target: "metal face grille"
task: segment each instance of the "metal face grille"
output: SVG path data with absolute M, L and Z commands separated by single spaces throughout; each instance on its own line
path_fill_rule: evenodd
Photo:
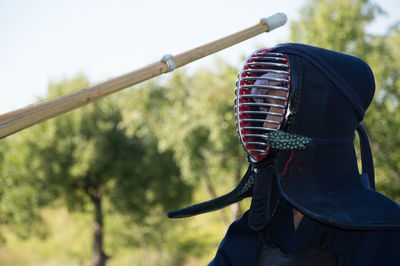
M 237 83 L 235 105 L 236 117 L 236 121 L 241 142 L 253 161 L 260 161 L 265 158 L 271 149 L 264 141 L 263 134 L 274 131 L 278 131 L 281 127 L 286 114 L 290 89 L 290 69 L 287 55 L 279 53 L 275 53 L 268 49 L 260 49 L 249 56 L 245 62 L 241 72 Z

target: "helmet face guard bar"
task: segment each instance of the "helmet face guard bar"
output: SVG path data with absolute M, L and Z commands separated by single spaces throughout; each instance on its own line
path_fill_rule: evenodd
M 251 160 L 257 162 L 265 158 L 272 148 L 265 142 L 264 134 L 280 130 L 286 114 L 290 89 L 290 68 L 288 59 L 286 55 L 281 53 L 275 53 L 269 49 L 260 49 L 249 56 L 246 60 L 238 78 L 235 103 L 236 117 L 236 122 L 241 143 L 244 148 L 249 155 Z

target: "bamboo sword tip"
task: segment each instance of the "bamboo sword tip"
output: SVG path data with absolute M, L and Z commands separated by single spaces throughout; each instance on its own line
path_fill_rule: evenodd
M 267 30 L 270 31 L 271 31 L 283 25 L 287 22 L 287 18 L 286 14 L 282 13 L 277 13 L 267 18 L 263 18 L 259 21 L 267 24 L 269 29 Z

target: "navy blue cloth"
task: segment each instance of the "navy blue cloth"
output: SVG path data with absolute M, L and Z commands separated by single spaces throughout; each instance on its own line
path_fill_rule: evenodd
M 337 256 L 337 266 L 383 266 L 400 265 L 400 231 L 391 230 L 383 231 L 374 231 L 344 230 L 321 224 L 317 221 L 309 218 L 305 216 L 295 232 L 293 224 L 292 208 L 289 204 L 285 203 L 282 207 L 279 215 L 264 234 L 251 230 L 248 225 L 246 212 L 242 218 L 234 222 L 230 227 L 220 246 L 214 259 L 209 265 L 212 266 L 233 266 L 254 265 L 256 260 L 259 249 L 263 246 L 265 242 L 279 246 L 285 254 L 293 254 L 309 246 L 324 242 L 329 250 Z
M 373 160 L 366 130 L 360 124 L 364 115 L 374 96 L 375 84 L 372 71 L 366 63 L 357 57 L 303 44 L 288 43 L 276 46 L 270 52 L 286 54 L 289 63 L 290 89 L 288 107 L 288 111 L 281 128 L 283 132 L 312 138 L 312 143 L 302 150 L 276 150 L 273 156 L 270 152 L 265 160 L 275 160 L 275 175 L 279 192 L 285 200 L 306 215 L 322 223 L 348 230 L 386 230 L 390 228 L 400 230 L 400 205 L 375 191 Z M 256 179 L 249 169 L 238 186 L 228 194 L 212 200 L 168 213 L 171 218 L 187 217 L 219 209 L 249 196 L 253 197 L 252 201 L 253 207 L 250 216 L 250 227 L 255 230 L 264 226 L 274 208 L 265 204 L 273 191 L 269 185 L 259 186 L 262 192 L 255 196 L 252 192 Z M 362 173 L 359 172 L 353 139 L 356 129 L 359 134 L 362 168 Z M 369 179 L 369 185 L 365 184 L 365 178 Z
M 365 62 L 358 58 L 353 56 L 307 45 L 290 43 L 277 46 L 273 51 L 287 54 L 291 65 L 291 90 L 289 104 L 289 109 L 293 119 L 288 118 L 288 128 L 286 132 L 314 139 L 336 139 L 352 137 L 357 128 L 360 138 L 362 173 L 358 170 L 356 153 L 353 143 L 336 143 L 320 142 L 306 149 L 297 151 L 279 151 L 277 156 L 276 173 L 280 192 L 285 199 L 303 213 L 323 223 L 342 228 L 354 230 L 382 230 L 400 228 L 400 205 L 382 195 L 374 190 L 374 171 L 372 158 L 367 135 L 360 124 L 366 110 L 372 101 L 375 89 L 374 77 L 370 68 Z M 360 178 L 360 174 L 366 174 L 370 180 L 370 189 L 366 189 Z

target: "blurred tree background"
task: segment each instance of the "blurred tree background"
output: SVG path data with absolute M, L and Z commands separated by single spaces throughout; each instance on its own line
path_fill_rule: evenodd
M 212 198 L 227 192 L 237 184 L 246 169 L 247 159 L 238 141 L 233 110 L 234 89 L 238 70 L 219 59 L 209 69 L 199 69 L 191 75 L 180 69 L 165 77 L 150 81 L 13 135 L 0 141 L 0 265 L 204 265 L 212 258 L 229 224 L 243 213 L 249 206 L 248 200 L 220 211 L 187 219 L 169 220 L 166 216 L 167 211 Z M 397 111 L 400 94 L 400 29 L 395 25 L 379 36 L 369 34 L 365 28 L 385 11 L 369 0 L 309 0 L 302 9 L 299 20 L 291 23 L 291 41 L 305 43 L 356 55 L 368 62 L 374 71 L 376 80 L 376 95 L 364 122 L 369 133 L 375 158 L 378 190 L 400 202 L 400 115 Z M 75 79 L 60 81 L 49 86 L 48 98 L 56 97 L 74 89 L 87 86 L 88 80 L 79 74 Z

